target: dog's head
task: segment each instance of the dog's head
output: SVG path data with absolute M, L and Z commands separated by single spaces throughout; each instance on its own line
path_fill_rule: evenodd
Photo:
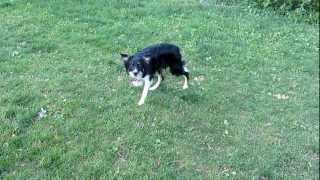
M 146 63 L 149 63 L 150 58 L 135 56 L 129 56 L 131 55 L 120 53 L 122 60 L 124 63 L 126 70 L 130 77 L 137 80 L 141 80 L 143 77 L 144 72 L 145 70 L 144 68 Z

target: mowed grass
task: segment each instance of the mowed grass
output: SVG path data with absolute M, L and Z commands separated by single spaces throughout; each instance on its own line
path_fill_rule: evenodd
M 124 0 L 92 1 L 60 0 L 52 1 L 30 0 L 1 0 L 0 5 L 0 179 L 80 178 L 125 179 L 281 179 L 319 179 L 319 26 L 296 22 L 292 19 L 270 13 L 247 8 L 193 0 Z M 190 89 L 182 90 L 183 78 L 173 78 L 168 71 L 159 89 L 150 93 L 142 107 L 137 106 L 142 89 L 131 86 L 119 56 L 120 52 L 134 52 L 148 45 L 161 42 L 175 43 L 181 47 L 191 73 Z M 47 109 L 46 118 L 37 118 L 41 108 Z

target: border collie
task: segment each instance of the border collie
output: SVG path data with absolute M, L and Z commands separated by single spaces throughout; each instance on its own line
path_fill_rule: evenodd
M 136 86 L 140 86 L 144 84 L 143 92 L 139 101 L 138 105 L 143 105 L 149 90 L 154 90 L 158 88 L 162 80 L 164 79 L 162 71 L 168 67 L 170 70 L 171 74 L 184 77 L 184 82 L 183 89 L 189 88 L 188 87 L 189 72 L 185 65 L 186 63 L 183 59 L 181 55 L 179 47 L 172 44 L 162 43 L 160 44 L 152 45 L 132 55 L 122 53 L 120 54 L 127 72 L 132 79 L 132 84 Z M 157 76 L 157 82 L 151 86 L 151 84 L 155 76 Z

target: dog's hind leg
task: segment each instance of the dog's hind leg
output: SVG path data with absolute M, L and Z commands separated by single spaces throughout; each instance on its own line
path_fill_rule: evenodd
M 162 80 L 162 75 L 157 74 L 157 80 L 156 84 L 154 84 L 151 88 L 150 86 L 149 90 L 152 90 L 150 91 L 154 90 L 158 88 Z
M 184 78 L 184 80 L 183 89 L 187 89 L 188 87 L 189 71 L 186 67 L 184 62 L 183 61 L 180 65 L 180 63 L 176 64 L 170 66 L 170 72 L 174 75 L 179 76 L 183 76 Z
M 143 78 L 144 80 L 144 86 L 142 94 L 140 99 L 138 103 L 139 106 L 144 104 L 145 98 L 146 98 L 151 84 L 150 78 L 151 77 L 147 75 L 147 76 Z
M 183 89 L 187 89 L 188 87 L 189 72 L 189 71 L 185 65 L 183 65 L 183 72 L 184 82 Z

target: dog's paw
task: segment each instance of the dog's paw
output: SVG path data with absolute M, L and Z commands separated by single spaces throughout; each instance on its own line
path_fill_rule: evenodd
M 184 85 L 182 89 L 184 90 L 188 88 L 188 85 Z
M 139 106 L 140 106 L 144 104 L 144 102 L 140 102 L 139 100 L 138 105 Z

